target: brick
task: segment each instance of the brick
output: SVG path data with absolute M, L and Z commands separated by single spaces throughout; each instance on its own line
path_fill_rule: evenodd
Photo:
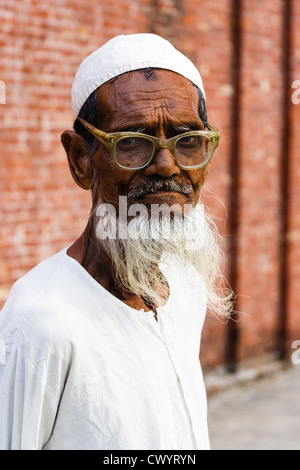
M 0 79 L 6 83 L 6 105 L 0 105 L 1 149 L 0 186 L 2 198 L 0 244 L 0 307 L 14 281 L 37 263 L 71 243 L 79 236 L 87 221 L 90 205 L 90 195 L 76 187 L 70 175 L 60 137 L 63 130 L 72 128 L 73 119 L 70 100 L 72 80 L 79 64 L 85 56 L 116 34 L 138 32 L 153 32 L 163 35 L 194 61 L 202 73 L 207 97 L 209 122 L 221 130 L 220 145 L 211 165 L 203 198 L 215 217 L 219 228 L 226 241 L 227 264 L 224 272 L 230 276 L 231 268 L 227 242 L 233 237 L 238 239 L 237 282 L 238 308 L 242 313 L 238 327 L 240 331 L 238 353 L 240 360 L 276 349 L 280 294 L 279 289 L 280 265 L 279 254 L 281 217 L 279 209 L 282 197 L 280 193 L 283 87 L 282 52 L 283 2 L 279 0 L 244 0 L 242 11 L 242 35 L 240 115 L 240 134 L 239 215 L 238 234 L 229 233 L 230 197 L 233 170 L 230 166 L 231 140 L 236 133 L 231 124 L 234 89 L 232 69 L 235 46 L 231 35 L 232 4 L 230 0 L 200 2 L 196 0 L 160 0 L 102 1 L 64 0 L 60 2 L 31 0 L 24 2 L 5 0 L 0 7 L 0 44 L 1 52 Z M 300 133 L 298 129 L 300 106 L 291 105 L 291 157 L 289 181 L 288 286 L 288 341 L 300 338 L 298 314 L 300 308 L 298 291 L 300 271 L 299 246 L 300 242 L 299 171 L 298 157 Z M 228 327 L 209 315 L 204 326 L 201 359 L 206 369 L 223 364 Z M 300 79 L 300 5 L 298 0 L 292 0 L 291 37 L 291 79 Z

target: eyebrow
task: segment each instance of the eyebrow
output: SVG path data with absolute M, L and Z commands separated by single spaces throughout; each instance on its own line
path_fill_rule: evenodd
M 133 132 L 142 133 L 147 129 L 146 126 L 145 126 L 141 124 L 136 124 L 138 125 L 133 125 L 123 126 L 117 127 L 112 130 L 108 130 L 108 133 L 128 132 Z
M 172 128 L 178 132 L 185 133 L 183 132 L 187 132 L 191 130 L 195 130 L 196 126 L 194 126 L 187 124 L 184 124 L 180 125 L 173 125 Z
M 201 120 L 198 122 L 193 122 L 180 124 L 170 123 L 168 127 L 169 127 L 169 130 L 173 130 L 179 133 L 182 133 L 194 130 L 200 130 L 204 129 L 204 127 Z M 111 132 L 128 132 L 147 133 L 151 134 L 153 130 L 153 126 L 148 126 L 140 123 L 135 125 L 129 126 L 123 126 Z
M 146 127 L 140 126 L 133 126 L 131 127 L 126 129 L 126 131 L 130 132 L 143 133 L 146 129 Z

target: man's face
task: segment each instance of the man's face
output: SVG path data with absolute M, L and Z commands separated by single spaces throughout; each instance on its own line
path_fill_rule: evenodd
M 172 137 L 188 130 L 200 130 L 204 128 L 203 124 L 199 116 L 199 97 L 196 89 L 191 82 L 180 75 L 170 71 L 162 70 L 156 70 L 149 80 L 141 72 L 135 71 L 120 76 L 116 81 L 109 82 L 101 86 L 98 93 L 98 97 L 101 104 L 101 114 L 105 117 L 99 125 L 100 129 L 106 132 L 131 131 L 139 131 L 143 133 L 164 139 Z M 99 177 L 99 184 L 96 203 L 108 202 L 118 205 L 119 196 L 125 196 L 131 193 L 141 185 L 147 185 L 154 180 L 173 180 L 181 186 L 190 186 L 190 194 L 168 191 L 159 191 L 128 199 L 128 204 L 139 203 L 145 205 L 149 210 L 152 204 L 178 204 L 183 208 L 184 203 L 195 205 L 199 198 L 201 188 L 204 182 L 207 171 L 206 167 L 195 170 L 182 170 L 175 163 L 171 153 L 168 149 L 160 149 L 155 155 L 150 165 L 140 170 L 127 171 L 117 166 L 104 146 L 101 144 L 93 158 L 94 164 Z

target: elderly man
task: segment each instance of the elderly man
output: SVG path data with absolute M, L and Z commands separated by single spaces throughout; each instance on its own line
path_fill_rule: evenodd
M 92 193 L 92 210 L 86 230 L 72 245 L 37 266 L 14 285 L 0 316 L 0 338 L 5 355 L 0 367 L 0 449 L 161 449 L 175 450 L 209 449 L 205 390 L 199 360 L 200 335 L 207 307 L 221 315 L 229 315 L 230 299 L 215 282 L 220 276 L 220 253 L 217 230 L 199 205 L 200 192 L 206 176 L 209 162 L 218 143 L 218 132 L 208 125 L 202 80 L 195 66 L 166 40 L 150 33 L 115 37 L 84 60 L 76 74 L 72 90 L 72 102 L 75 118 L 74 131 L 65 131 L 61 137 L 76 184 Z

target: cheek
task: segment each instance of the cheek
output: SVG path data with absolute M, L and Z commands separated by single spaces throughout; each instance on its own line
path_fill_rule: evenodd
M 125 171 L 116 166 L 109 155 L 105 152 L 94 155 L 93 162 L 96 177 L 96 182 L 97 186 L 94 191 L 97 202 L 108 202 L 117 203 L 120 195 L 124 194 L 124 188 L 127 187 L 132 176 L 130 172 Z
M 188 177 L 194 189 L 195 192 L 199 197 L 200 191 L 205 181 L 208 171 L 208 165 L 198 170 L 194 170 L 186 171 Z

